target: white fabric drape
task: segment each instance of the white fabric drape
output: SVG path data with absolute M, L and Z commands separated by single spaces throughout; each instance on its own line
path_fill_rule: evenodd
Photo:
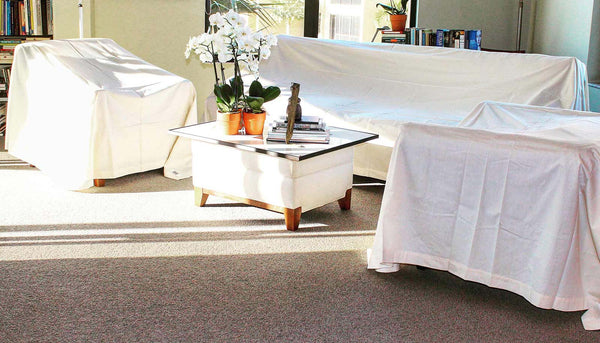
M 421 265 L 450 272 L 460 277 L 517 293 L 538 307 L 566 311 L 589 309 L 582 318 L 585 329 L 600 329 L 600 117 L 597 113 L 497 103 L 480 104 L 457 128 L 411 123 L 403 125 L 390 162 L 390 172 L 386 185 L 374 244 L 368 266 L 383 272 L 395 272 L 401 263 Z
M 168 129 L 193 124 L 197 121 L 196 94 L 191 82 L 140 59 L 108 39 L 83 39 L 42 41 L 22 44 L 17 47 L 12 70 L 7 121 L 7 144 L 9 153 L 34 165 L 66 189 L 80 189 L 91 187 L 93 179 L 106 179 L 163 167 L 165 176 L 177 179 L 191 176 L 191 152 L 189 144 L 168 133 Z
M 362 43 L 305 38 L 280 35 L 269 59 L 261 61 L 260 76 L 264 83 L 275 84 L 283 88 L 284 92 L 277 100 L 264 104 L 268 112 L 276 117 L 285 114 L 290 83 L 300 83 L 300 95 L 303 114 L 322 116 L 329 125 L 378 133 L 381 138 L 355 149 L 355 173 L 382 179 L 386 178 L 390 154 L 404 122 L 428 123 L 455 126 L 482 101 L 496 101 L 579 110 L 588 110 L 586 66 L 575 58 L 527 54 L 496 53 L 459 49 L 388 44 Z

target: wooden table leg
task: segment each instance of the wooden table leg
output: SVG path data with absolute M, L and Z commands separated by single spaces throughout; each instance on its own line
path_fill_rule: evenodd
M 338 200 L 338 203 L 341 210 L 349 210 L 351 207 L 351 193 L 352 189 L 351 188 L 347 190 L 344 198 Z
M 208 193 L 204 193 L 201 187 L 194 187 L 194 191 L 195 203 L 196 206 L 202 207 L 205 205 L 209 195 Z
M 301 207 L 299 207 L 295 209 L 284 208 L 284 211 L 283 211 L 287 230 L 291 231 L 295 231 L 298 229 L 301 216 Z
M 103 179 L 94 179 L 94 186 L 99 187 L 104 187 L 105 185 L 105 180 Z

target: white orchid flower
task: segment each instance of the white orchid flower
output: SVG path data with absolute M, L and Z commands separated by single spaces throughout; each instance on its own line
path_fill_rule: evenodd
M 239 24 L 240 18 L 239 14 L 234 11 L 231 8 L 225 15 L 224 17 L 225 19 L 230 25 L 235 27 L 236 26 Z
M 248 22 L 247 16 L 243 15 L 239 15 L 238 21 L 237 22 L 235 26 L 236 27 L 242 27 L 247 26 Z
M 249 55 L 246 53 L 241 53 L 238 58 L 238 61 L 240 61 L 244 62 L 248 60 L 249 59 Z
M 252 38 L 253 34 L 252 30 L 247 26 L 242 26 L 244 27 L 239 27 L 234 30 L 235 34 L 238 39 L 244 39 L 244 40 Z
M 200 44 L 207 45 L 213 42 L 214 38 L 214 34 L 204 33 L 199 37 L 198 43 Z
M 227 51 L 220 51 L 218 54 L 218 59 L 220 63 L 225 63 L 231 61 L 234 57 L 235 56 L 231 53 Z
M 265 46 L 266 47 L 261 48 L 260 53 L 260 58 L 263 59 L 268 59 L 271 53 L 270 48 Z
M 248 38 L 243 38 L 238 40 L 238 48 L 244 52 L 247 53 L 255 53 L 259 46 L 255 40 L 250 37 L 246 37 Z
M 259 64 L 257 59 L 251 58 L 250 59 L 246 61 L 243 63 L 246 70 L 252 74 L 256 78 L 258 78 L 259 74 Z
M 225 20 L 221 14 L 219 13 L 215 13 L 209 16 L 209 21 L 210 25 L 215 26 L 216 26 L 219 28 L 225 25 Z
M 233 34 L 235 32 L 233 27 L 229 25 L 226 25 L 222 27 L 215 33 L 218 35 L 225 36 L 229 36 Z
M 197 55 L 199 55 L 199 60 L 204 63 L 212 63 L 214 58 L 213 54 L 207 51 L 205 51 Z
M 209 18 L 210 28 L 208 32 L 194 37 L 190 37 L 185 49 L 185 57 L 189 58 L 192 54 L 196 54 L 201 62 L 206 63 L 224 63 L 236 61 L 239 67 L 244 70 L 244 73 L 252 74 L 255 78 L 259 78 L 259 59 L 269 59 L 271 52 L 271 47 L 278 44 L 276 36 L 264 33 L 263 31 L 254 32 L 248 25 L 248 20 L 246 16 L 240 15 L 231 9 L 226 14 L 214 13 Z M 219 83 L 219 78 L 215 72 L 215 78 Z

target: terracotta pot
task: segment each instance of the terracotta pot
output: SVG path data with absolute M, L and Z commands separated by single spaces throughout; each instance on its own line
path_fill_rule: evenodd
M 266 112 L 262 111 L 264 112 L 259 113 L 255 113 L 243 112 L 243 120 L 246 134 L 251 135 L 262 135 L 266 116 Z
M 238 110 L 237 112 L 223 112 L 217 111 L 216 128 L 219 133 L 226 135 L 234 135 L 238 134 L 238 130 L 240 129 L 241 111 Z
M 397 31 L 404 32 L 406 27 L 407 15 L 403 14 L 399 14 L 401 15 L 390 15 L 390 19 L 391 27 L 393 31 Z

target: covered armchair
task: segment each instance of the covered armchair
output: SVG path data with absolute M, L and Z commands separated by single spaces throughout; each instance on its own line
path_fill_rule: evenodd
M 80 39 L 76 40 L 54 40 L 25 43 L 17 47 L 13 64 L 7 118 L 7 145 L 9 153 L 37 167 L 64 188 L 74 190 L 92 187 L 94 179 L 108 179 L 130 174 L 164 167 L 164 176 L 178 180 L 191 176 L 191 154 L 189 144 L 168 133 L 168 129 L 193 124 L 197 121 L 196 93 L 193 84 L 187 80 L 140 59 L 109 39 Z

